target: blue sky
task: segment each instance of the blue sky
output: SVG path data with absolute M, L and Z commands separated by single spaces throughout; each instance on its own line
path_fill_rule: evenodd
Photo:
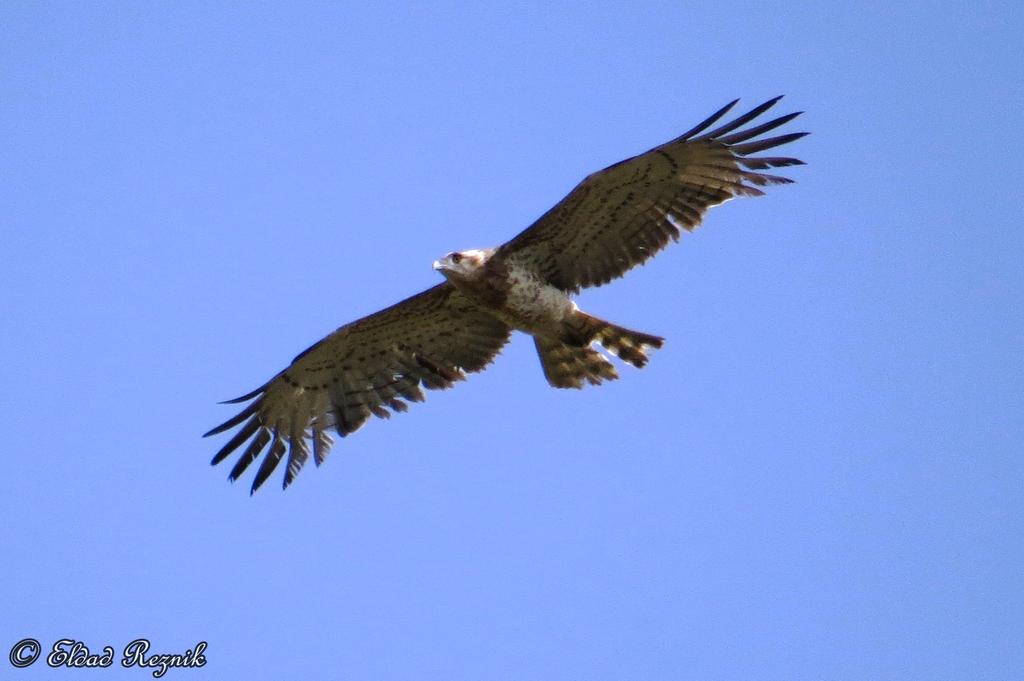
M 931 3 L 606 4 L 355 8 L 356 3 L 5 3 L 0 8 L 0 352 L 6 414 L 2 648 L 24 638 L 81 640 L 94 651 L 148 636 L 156 652 L 180 652 L 206 640 L 206 668 L 170 671 L 166 678 L 898 680 L 1018 678 L 1024 671 L 1021 588 L 1024 216 L 1018 188 L 1024 87 L 1021 8 L 1013 2 L 939 8 Z M 790 171 L 798 183 L 711 211 L 703 228 L 620 282 L 582 294 L 580 303 L 595 314 L 668 339 L 645 370 L 621 367 L 622 381 L 581 392 L 548 389 L 528 338 L 519 335 L 489 370 L 387 422 L 373 421 L 282 494 L 277 476 L 254 497 L 207 463 L 221 442 L 198 437 L 234 412 L 215 403 L 253 389 L 333 328 L 434 284 L 430 263 L 445 251 L 498 244 L 531 223 L 588 173 L 671 138 L 736 96 L 749 106 L 784 92 L 779 111 L 806 110 L 793 127 L 814 132 L 789 150 L 809 163 Z M 37 664 L 4 678 L 55 678 L 86 673 Z M 92 676 L 151 679 L 148 670 L 114 668 Z

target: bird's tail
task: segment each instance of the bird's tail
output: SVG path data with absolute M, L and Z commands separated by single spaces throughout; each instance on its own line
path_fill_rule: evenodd
M 624 328 L 576 310 L 570 320 L 566 321 L 566 336 L 564 340 L 535 337 L 535 343 L 546 378 L 554 388 L 583 388 L 584 381 L 597 386 L 605 380 L 614 380 L 618 378 L 615 368 L 605 356 L 590 346 L 595 342 L 637 368 L 642 368 L 648 361 L 647 349 L 661 348 L 664 338 Z

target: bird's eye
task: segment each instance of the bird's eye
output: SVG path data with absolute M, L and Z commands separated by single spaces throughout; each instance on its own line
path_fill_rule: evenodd
M 451 255 L 451 259 L 453 263 L 458 264 L 462 259 L 462 254 L 457 252 L 456 252 Z

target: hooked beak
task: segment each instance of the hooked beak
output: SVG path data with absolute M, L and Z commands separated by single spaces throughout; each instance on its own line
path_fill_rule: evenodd
M 435 260 L 432 266 L 435 271 L 439 271 L 445 268 L 445 266 L 441 261 L 437 260 Z

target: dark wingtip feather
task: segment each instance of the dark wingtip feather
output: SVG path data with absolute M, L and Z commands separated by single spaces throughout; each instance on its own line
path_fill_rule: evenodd
M 693 136 L 698 134 L 717 121 L 735 106 L 740 101 L 738 97 L 730 102 L 688 131 L 679 136 L 677 140 L 686 140 Z
M 221 433 L 237 425 L 255 413 L 261 407 L 261 401 L 256 401 L 249 405 L 238 414 L 212 429 L 204 434 L 203 437 L 207 437 Z
M 259 455 L 270 439 L 271 435 L 267 429 L 263 428 L 258 431 L 246 450 L 236 463 L 229 474 L 229 478 L 232 482 L 240 477 L 248 467 Z
M 274 471 L 280 462 L 283 455 L 286 450 L 286 446 L 278 433 L 275 433 L 269 450 L 259 468 L 253 482 L 250 492 L 251 494 L 261 487 Z
M 805 132 L 798 132 L 778 136 L 761 140 L 757 140 L 743 143 L 729 147 L 730 151 L 738 155 L 743 156 L 779 146 L 789 143 L 806 136 L 811 133 Z
M 714 139 L 733 131 L 749 122 L 769 109 L 777 103 L 782 97 L 781 95 L 763 103 L 732 121 L 723 125 L 716 129 L 702 135 L 699 139 L 703 140 Z
M 805 165 L 804 161 L 795 158 L 779 157 L 763 157 L 741 156 L 736 155 L 736 158 L 739 164 L 748 169 L 757 170 L 772 168 L 789 167 L 799 165 Z
M 217 465 L 222 461 L 257 431 L 261 424 L 258 414 L 251 419 L 232 437 L 230 441 L 223 446 L 211 460 L 211 465 Z
M 282 489 L 287 489 L 299 472 L 309 457 L 309 451 L 301 432 L 293 432 L 289 439 L 287 464 Z
M 219 402 L 219 404 L 235 404 L 247 401 L 254 398 L 263 392 L 264 392 L 268 384 L 264 384 L 255 390 L 243 396 L 232 399 Z
M 746 130 L 741 130 L 726 136 L 717 137 L 716 141 L 726 145 L 731 145 L 748 140 L 782 126 L 800 115 L 801 112 L 794 112 L 771 120 L 762 124 Z

